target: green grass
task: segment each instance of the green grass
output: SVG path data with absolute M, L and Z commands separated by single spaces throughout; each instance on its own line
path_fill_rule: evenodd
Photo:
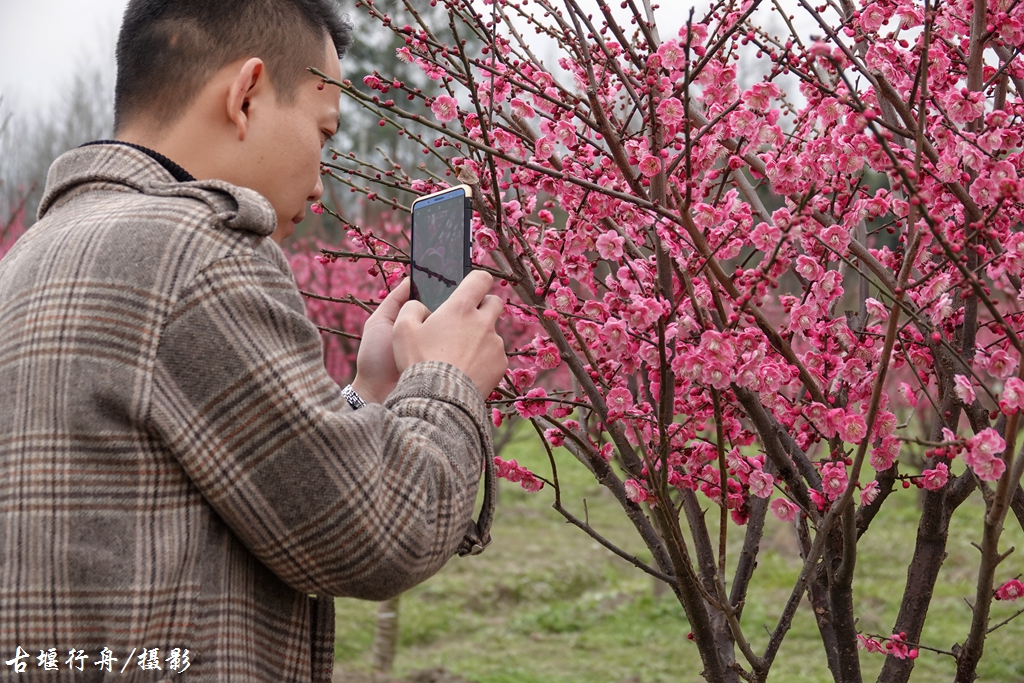
M 440 666 L 480 683 L 616 683 L 637 675 L 643 683 L 699 681 L 700 660 L 694 645 L 685 638 L 690 626 L 671 592 L 655 596 L 652 579 L 606 550 L 551 510 L 552 492 L 547 488 L 533 495 L 503 480 L 492 545 L 479 557 L 453 559 L 438 575 L 402 596 L 400 636 L 395 675 Z M 887 635 L 895 620 L 914 543 L 918 517 L 916 489 L 894 493 L 860 545 L 854 589 L 860 629 Z M 973 599 L 978 552 L 970 543 L 980 541 L 983 504 L 977 495 L 961 507 L 953 519 L 947 558 L 939 578 L 922 642 L 944 650 L 965 639 L 971 613 L 963 598 Z M 773 628 L 800 568 L 793 529 L 769 517 L 758 565 L 743 616 L 744 630 L 758 651 L 768 639 L 762 624 Z M 582 518 L 584 498 L 592 525 L 609 538 L 646 561 L 651 557 L 612 498 L 564 450 L 556 453 L 565 504 Z M 773 668 L 769 681 L 803 683 L 831 681 L 813 617 L 805 598 Z M 336 655 L 339 669 L 368 671 L 376 604 L 338 599 Z M 1024 616 L 988 636 L 979 681 L 1024 683 Z M 546 476 L 551 471 L 545 453 L 525 432 L 502 453 Z M 953 680 L 953 659 L 922 651 L 911 680 L 923 682 Z M 1024 553 L 1024 535 L 1011 513 L 1000 549 L 1016 545 Z M 1016 552 L 996 572 L 1000 582 L 1024 571 L 1024 559 Z M 883 663 L 882 655 L 861 653 L 865 680 L 874 680 Z M 993 603 L 992 624 L 1014 613 L 1014 604 Z M 730 526 L 730 561 L 737 553 L 743 530 Z M 713 533 L 717 534 L 717 509 L 708 513 Z

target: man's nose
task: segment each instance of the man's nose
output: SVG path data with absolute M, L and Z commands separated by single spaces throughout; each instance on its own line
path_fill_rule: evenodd
M 323 194 L 323 190 L 324 188 L 322 178 L 318 173 L 317 180 L 312 192 L 308 197 L 306 201 L 314 202 L 318 201 Z

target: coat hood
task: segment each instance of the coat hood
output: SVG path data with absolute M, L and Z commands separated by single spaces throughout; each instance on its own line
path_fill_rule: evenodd
M 50 167 L 44 193 L 37 212 L 39 219 L 86 189 L 106 185 L 113 191 L 136 192 L 153 196 L 191 198 L 208 204 L 218 215 L 223 225 L 231 229 L 268 236 L 276 229 L 277 220 L 275 211 L 268 200 L 254 190 L 235 186 L 222 180 L 206 180 L 179 182 L 157 161 L 145 153 L 130 146 L 118 144 L 97 144 L 73 149 L 60 156 Z

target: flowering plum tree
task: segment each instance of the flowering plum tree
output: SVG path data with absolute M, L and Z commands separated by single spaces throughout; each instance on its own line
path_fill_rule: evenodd
M 359 335 L 352 332 L 360 330 L 375 306 L 402 277 L 405 269 L 399 258 L 389 254 L 402 236 L 405 224 L 394 219 L 391 212 L 374 213 L 375 234 L 366 233 L 356 222 L 350 222 L 328 206 L 325 211 L 346 226 L 345 236 L 340 244 L 327 245 L 308 237 L 290 245 L 287 256 L 297 283 L 306 300 L 307 315 L 324 333 L 324 361 L 329 374 L 340 383 L 347 383 L 355 374 L 355 364 Z M 313 205 L 313 213 L 324 214 L 325 204 L 319 203 Z
M 511 287 L 507 317 L 529 327 L 504 382 L 491 398 L 496 422 L 513 413 L 531 421 L 550 456 L 551 473 L 526 473 L 518 464 L 498 463 L 505 477 L 550 483 L 556 510 L 616 554 L 669 585 L 687 614 L 707 681 L 765 681 L 803 596 L 812 603 L 830 670 L 838 683 L 862 681 L 859 649 L 887 654 L 879 681 L 907 681 L 924 646 L 954 658 L 958 682 L 974 681 L 989 631 L 993 600 L 1015 600 L 1023 594 L 999 541 L 1009 512 L 1024 526 L 1020 417 L 1024 404 L 1022 166 L 1024 127 L 1024 4 L 1014 0 L 884 0 L 772 1 L 783 33 L 766 30 L 758 0 L 720 0 L 666 34 L 648 0 L 626 0 L 614 10 L 603 0 L 588 14 L 577 0 L 430 0 L 448 10 L 448 25 L 430 25 L 405 1 L 412 24 L 400 24 L 370 0 L 356 4 L 405 41 L 398 53 L 438 84 L 429 92 L 382 72 L 365 75 L 363 89 L 324 78 L 422 149 L 443 171 L 401 168 L 344 155 L 324 168 L 374 199 L 381 188 L 417 195 L 461 181 L 475 190 L 474 258 Z M 873 521 L 899 485 L 921 489 L 921 516 L 898 615 L 889 636 L 860 633 L 853 591 L 859 543 L 870 542 Z M 948 650 L 920 643 L 955 511 L 973 494 L 985 505 L 970 626 Z M 743 615 L 768 512 L 797 527 L 803 566 L 766 639 Z M 646 563 L 611 542 L 564 506 L 553 450 L 562 445 L 609 490 L 654 558 Z M 537 58 L 535 33 L 558 50 L 557 69 Z M 727 558 L 729 534 L 743 536 L 738 558 Z M 718 508 L 717 525 L 708 525 L 702 505 Z

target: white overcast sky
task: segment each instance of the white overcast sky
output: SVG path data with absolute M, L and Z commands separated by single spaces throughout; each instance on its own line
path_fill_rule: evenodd
M 59 100 L 62 88 L 70 82 L 72 74 L 85 65 L 99 65 L 113 73 L 116 36 L 127 0 L 0 0 L 0 94 L 4 97 L 3 110 L 21 113 L 36 107 L 48 107 Z M 694 0 L 664 0 L 657 14 L 664 36 L 672 35 L 685 19 L 685 13 Z M 699 6 L 706 6 L 706 0 L 695 0 Z M 342 2 L 343 8 L 355 2 Z
M 0 0 L 0 95 L 4 96 L 0 112 L 15 112 L 22 116 L 36 108 L 46 109 L 58 102 L 63 88 L 67 87 L 73 74 L 84 66 L 98 66 L 112 76 L 114 69 L 114 48 L 117 33 L 127 0 Z M 685 20 L 691 6 L 706 7 L 708 0 L 663 0 L 657 14 L 662 37 L 672 37 Z M 346 0 L 340 3 L 347 12 L 353 13 L 354 0 Z
M 99 64 L 113 72 L 116 35 L 127 0 L 0 0 L 0 95 L 4 96 L 4 110 L 26 111 L 36 107 L 46 107 L 59 100 L 61 89 L 71 81 L 71 75 L 86 65 Z

